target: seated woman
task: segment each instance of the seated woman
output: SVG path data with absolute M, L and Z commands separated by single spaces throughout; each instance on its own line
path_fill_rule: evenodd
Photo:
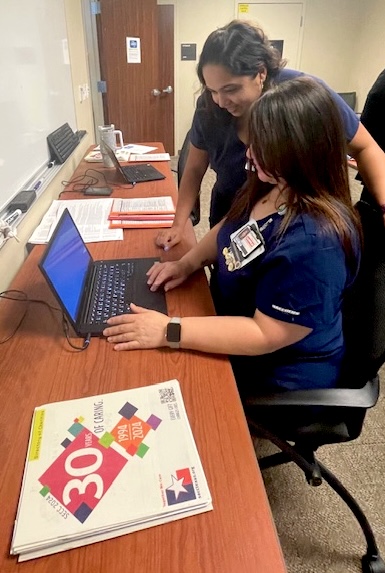
M 235 375 L 241 394 L 290 389 L 333 386 L 337 384 L 344 351 L 341 307 L 344 293 L 356 276 L 360 257 L 360 225 L 350 198 L 346 159 L 346 144 L 339 111 L 327 89 L 311 78 L 301 77 L 277 85 L 252 104 L 249 121 L 249 160 L 255 170 L 233 204 L 227 216 L 206 235 L 201 242 L 178 261 L 155 264 L 148 273 L 148 283 L 153 291 L 164 285 L 166 291 L 176 287 L 197 269 L 214 262 L 219 266 L 214 291 L 218 317 L 185 317 L 181 318 L 180 348 L 230 355 Z M 104 334 L 116 350 L 163 347 L 169 344 L 165 336 L 170 319 L 165 315 L 132 305 L 132 313 L 110 319 Z

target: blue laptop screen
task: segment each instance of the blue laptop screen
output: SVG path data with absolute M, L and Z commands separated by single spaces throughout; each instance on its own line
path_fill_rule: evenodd
M 48 246 L 43 262 L 41 266 L 55 291 L 62 304 L 66 309 L 73 321 L 76 322 L 78 314 L 89 265 L 92 260 L 90 255 L 72 219 L 67 210 L 66 210 L 60 220 L 52 238 Z

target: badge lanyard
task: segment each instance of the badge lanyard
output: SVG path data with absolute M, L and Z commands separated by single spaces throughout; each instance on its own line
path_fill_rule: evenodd
M 265 252 L 265 242 L 262 233 L 273 221 L 273 217 L 270 217 L 260 228 L 254 219 L 251 219 L 230 235 L 230 247 L 224 247 L 222 252 L 228 271 L 232 272 L 243 267 Z M 282 216 L 285 212 L 285 207 L 281 206 L 277 213 Z

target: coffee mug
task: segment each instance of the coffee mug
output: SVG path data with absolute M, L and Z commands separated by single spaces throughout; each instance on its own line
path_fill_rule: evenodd
M 98 128 L 100 139 L 100 149 L 102 156 L 104 165 L 107 167 L 114 167 L 113 163 L 108 155 L 103 148 L 103 144 L 106 143 L 114 152 L 117 147 L 117 137 L 119 140 L 119 147 L 124 147 L 122 133 L 120 130 L 116 130 L 114 124 L 109 124 L 111 125 L 98 126 Z

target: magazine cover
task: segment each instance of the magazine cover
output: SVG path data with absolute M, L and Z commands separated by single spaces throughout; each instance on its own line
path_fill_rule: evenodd
M 178 380 L 171 380 L 156 385 L 44 405 L 36 408 L 33 417 L 26 463 L 11 549 L 11 554 L 20 554 L 20 561 L 112 537 L 212 509 L 210 493 L 188 421 Z

